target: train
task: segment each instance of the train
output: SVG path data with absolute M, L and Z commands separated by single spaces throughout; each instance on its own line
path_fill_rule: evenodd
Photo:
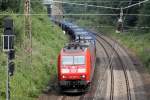
M 81 91 L 85 91 L 90 87 L 94 73 L 96 60 L 96 40 L 94 35 L 93 34 L 93 33 L 70 22 L 64 21 L 59 21 L 53 20 L 57 25 L 61 26 L 62 30 L 66 31 L 71 38 L 72 41 L 64 46 L 61 50 L 58 56 L 57 68 L 58 78 L 58 85 L 62 92 L 63 91 L 67 91 L 74 90 Z

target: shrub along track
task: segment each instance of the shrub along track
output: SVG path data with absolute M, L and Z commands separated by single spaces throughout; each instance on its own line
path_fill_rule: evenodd
M 106 37 L 99 34 L 94 34 L 96 35 L 97 45 L 97 61 L 94 75 L 93 80 L 93 84 L 92 82 L 91 88 L 88 93 L 84 94 L 75 94 L 77 95 L 71 94 L 58 94 L 55 90 L 55 89 L 48 93 L 49 94 L 44 94 L 39 97 L 39 100 L 98 100 L 102 99 L 107 100 L 146 100 L 144 93 L 144 89 L 142 88 L 142 83 L 140 79 L 140 76 L 135 69 L 132 61 L 126 52 L 119 44 L 112 40 Z M 136 87 L 137 85 L 136 84 L 140 85 L 141 87 L 137 89 Z M 132 67 L 134 68 L 129 68 Z M 135 78 L 137 79 L 132 79 Z

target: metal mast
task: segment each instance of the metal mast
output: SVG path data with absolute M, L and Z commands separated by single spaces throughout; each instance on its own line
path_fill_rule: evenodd
M 62 0 L 52 0 L 52 10 L 51 15 L 57 19 L 57 20 L 61 20 L 62 18 L 63 12 L 62 3 L 56 3 L 58 2 L 62 2 Z
M 30 64 L 31 66 L 32 58 L 32 35 L 31 22 L 32 24 L 31 20 L 30 11 L 31 7 L 30 0 L 25 0 L 24 7 L 24 12 L 25 16 L 24 16 L 25 30 L 25 41 L 24 42 L 25 50 L 27 57 L 27 64 Z

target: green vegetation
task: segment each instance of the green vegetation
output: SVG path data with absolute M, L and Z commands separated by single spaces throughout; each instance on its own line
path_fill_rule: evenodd
M 136 56 L 139 56 L 144 65 L 148 70 L 150 73 L 150 53 L 149 55 L 150 51 L 150 44 L 149 46 L 150 40 L 150 34 L 145 34 L 132 32 L 124 33 L 119 34 L 114 32 L 114 33 L 111 34 L 111 36 L 112 36 L 122 43 L 122 44 L 126 46 L 132 51 L 138 55 Z
M 60 50 L 63 46 L 66 41 L 67 43 L 67 38 L 64 36 L 62 31 L 56 26 L 52 24 L 47 16 L 32 16 L 32 32 L 33 36 L 32 39 L 33 45 L 32 66 L 28 65 L 26 52 L 28 51 L 24 49 L 24 40 L 26 39 L 24 31 L 24 16 L 18 16 L 14 16 L 10 16 L 14 19 L 16 39 L 16 44 L 15 49 L 16 47 L 15 71 L 15 75 L 11 79 L 11 100 L 33 100 L 37 98 L 41 92 L 46 86 L 52 75 L 55 76 L 56 70 L 57 56 Z M 78 21 L 76 22 L 86 27 L 88 26 L 100 32 L 108 33 L 110 34 L 105 34 L 115 38 L 119 41 L 137 54 L 141 59 L 146 67 L 150 70 L 150 30 L 146 29 L 138 32 L 136 31 L 128 32 L 119 34 L 115 33 L 115 27 L 119 16 L 70 16 Z M 94 14 L 98 13 L 103 14 L 119 14 L 121 10 L 114 10 L 99 8 L 91 7 L 83 8 L 83 6 L 75 6 L 64 4 L 65 8 L 64 7 L 64 12 L 69 13 L 89 13 Z M 23 13 L 24 0 L 2 0 L 0 3 L 0 14 L 4 14 Z M 0 52 L 0 99 L 4 100 L 5 96 L 5 90 L 6 72 L 5 74 L 6 68 L 6 56 L 1 50 Z M 149 26 L 150 17 L 140 16 L 125 16 L 126 18 L 124 25 L 132 27 Z M 85 0 L 88 1 L 94 1 L 86 4 L 108 6 L 117 7 L 126 6 L 130 4 L 128 2 L 124 2 L 117 0 L 110 0 L 110 2 L 106 2 L 104 0 Z M 123 11 L 126 13 L 130 14 L 134 13 L 139 14 L 150 14 L 150 7 L 149 3 L 136 7 Z M 43 0 L 39 0 L 37 1 L 31 2 L 32 9 L 31 10 L 32 13 L 46 13 L 45 9 L 39 1 Z M 3 33 L 2 22 L 5 16 L 0 16 L 0 35 L 4 34 Z M 71 2 L 82 1 L 77 3 L 86 3 L 82 0 L 66 0 Z M 132 0 L 132 4 L 139 1 L 136 0 Z M 100 28 L 99 26 L 108 26 L 104 28 Z M 100 1 L 104 1 L 105 2 L 100 2 Z
M 24 16 L 18 16 L 14 15 L 12 16 L 11 16 L 14 20 L 16 39 L 15 49 L 16 49 L 15 67 L 15 73 L 13 77 L 12 76 L 10 81 L 11 89 L 11 100 L 35 100 L 41 94 L 42 90 L 43 89 L 47 86 L 49 81 L 51 77 L 56 75 L 56 71 L 57 57 L 60 50 L 64 45 L 67 41 L 66 37 L 61 30 L 61 29 L 51 23 L 50 19 L 46 16 L 32 16 L 32 35 L 33 33 L 32 41 L 33 45 L 32 62 L 31 67 L 28 63 L 27 56 L 27 50 L 24 49 L 24 42 L 26 38 L 25 36 L 24 29 Z M 6 73 L 6 56 L 1 50 L 0 52 L 0 98 L 1 100 L 5 100 L 5 95 L 6 97 L 5 91 Z M 0 11 L 1 14 L 7 13 L 8 15 L 12 13 L 20 13 L 16 10 L 9 8 L 6 10 L 7 6 L 4 10 Z M 0 35 L 2 35 L 3 34 L 2 21 L 5 16 L 0 16 Z M 43 12 L 47 12 L 42 8 L 41 4 L 36 5 L 34 4 L 36 6 L 40 5 L 39 6 L 41 7 L 40 11 Z M 32 9 L 33 14 L 36 9 Z M 39 11 L 39 8 L 37 7 Z M 0 45 L 2 45 L 1 42 Z
M 150 33 L 138 32 L 134 31 L 130 32 L 116 33 L 114 29 L 110 28 L 111 29 L 100 28 L 96 30 L 99 30 L 99 32 L 103 32 L 106 35 L 115 39 L 119 42 L 124 46 L 128 48 L 128 49 L 136 54 L 136 56 L 138 56 L 143 63 L 145 68 L 150 72 L 150 47 L 149 42 L 150 44 Z

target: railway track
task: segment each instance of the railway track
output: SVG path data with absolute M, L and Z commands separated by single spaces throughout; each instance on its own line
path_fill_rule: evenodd
M 96 87 L 96 90 L 91 90 L 88 92 L 92 91 L 93 93 L 91 95 L 85 94 L 80 95 L 76 96 L 72 95 L 65 95 L 59 94 L 61 95 L 55 94 L 53 94 L 46 97 L 47 96 L 42 96 L 50 99 L 45 99 L 43 98 L 38 100 L 51 100 L 52 98 L 56 100 L 99 100 L 98 96 L 101 97 L 103 96 L 104 98 L 102 99 L 107 100 L 118 100 L 114 97 L 116 96 L 115 93 L 116 89 L 115 84 L 117 78 L 114 72 L 115 68 L 113 63 L 121 63 L 118 65 L 121 69 L 121 73 L 123 74 L 125 80 L 126 81 L 122 82 L 126 84 L 122 86 L 127 88 L 125 90 L 124 93 L 126 97 L 124 98 L 126 99 L 117 99 L 120 100 L 135 100 L 131 98 L 130 84 L 131 84 L 128 78 L 129 77 L 127 71 L 126 65 L 123 60 L 124 60 L 121 56 L 122 51 L 116 48 L 113 43 L 110 43 L 110 41 L 102 35 L 98 34 L 94 34 L 96 35 L 96 39 L 99 46 L 99 48 L 97 48 L 97 51 L 101 48 L 103 52 L 103 56 L 105 56 L 106 57 L 101 59 L 105 60 L 105 63 L 104 68 L 105 68 L 102 74 L 98 74 L 94 75 L 94 79 L 95 77 L 99 77 L 99 75 L 103 75 L 102 78 L 98 78 L 93 80 L 93 83 L 95 80 L 95 84 L 92 84 L 92 87 Z M 110 77 L 110 84 L 111 84 L 109 89 L 111 90 L 107 91 L 109 95 L 110 96 L 105 98 L 103 94 L 102 95 L 103 90 L 107 90 L 106 89 L 102 89 L 106 84 L 108 88 L 107 82 L 103 82 L 107 80 L 106 77 Z M 96 69 L 97 72 L 95 73 L 101 73 L 100 70 L 102 68 Z M 107 76 L 108 72 L 109 69 L 110 76 Z M 118 59 L 114 59 L 115 56 Z M 117 60 L 119 61 L 116 61 Z
M 108 64 L 106 64 L 105 71 L 104 71 L 104 77 L 106 75 L 108 68 L 111 69 L 111 82 L 113 86 L 113 81 L 115 81 L 113 80 L 113 66 L 112 66 L 112 58 L 109 53 L 107 49 L 101 40 L 99 40 L 98 38 L 96 39 L 98 43 L 100 44 L 100 45 L 103 48 L 104 51 L 108 60 Z M 110 93 L 110 98 L 112 98 L 113 97 L 113 87 L 111 87 L 111 93 Z M 101 81 L 100 83 L 102 83 Z M 98 36 L 97 36 L 98 37 Z M 102 81 L 102 80 L 101 80 Z
M 106 61 L 108 62 L 104 61 L 107 59 L 110 59 L 109 56 L 109 55 L 106 48 L 105 47 L 101 41 L 98 40 L 100 39 L 96 39 L 97 41 L 97 47 L 100 47 L 98 48 L 97 49 L 97 53 L 98 51 L 101 52 L 102 53 L 103 51 L 103 56 L 107 58 L 106 59 L 103 58 L 101 58 L 101 60 L 104 59 L 103 60 L 105 63 L 103 69 L 101 65 L 96 66 L 95 72 L 94 75 L 93 79 L 94 77 L 93 81 L 94 81 L 91 86 L 92 87 L 90 91 L 94 92 L 93 93 L 93 94 L 89 96 L 85 95 L 81 96 L 80 99 L 81 100 L 88 100 L 86 99 L 90 100 L 94 100 L 96 98 L 97 99 L 99 94 L 99 96 L 102 95 L 102 91 L 100 90 L 102 90 L 102 86 L 105 80 L 106 74 L 107 69 L 110 67 L 110 62 L 109 64 L 108 60 Z M 100 49 L 101 48 L 102 48 L 101 51 L 99 51 Z M 97 68 L 97 67 L 101 67 L 102 68 Z M 101 73 L 100 70 L 103 70 Z M 92 89 L 95 88 L 96 87 L 96 89 Z M 98 91 L 98 95 L 97 93 Z M 100 77 L 97 77 L 98 76 Z
M 104 42 L 106 43 L 104 44 L 107 44 L 111 47 L 118 58 L 119 61 L 123 70 L 124 75 L 126 83 L 127 93 L 127 100 L 131 100 L 130 86 L 128 77 L 125 64 L 124 64 L 123 60 L 120 56 L 118 52 L 120 52 L 120 51 L 116 49 L 114 45 L 113 45 L 105 39 L 102 35 L 98 34 L 94 34 Z M 114 97 L 114 77 L 113 70 L 113 66 L 110 66 L 111 78 L 111 85 L 110 96 L 110 100 L 113 100 L 114 99 L 113 95 Z

